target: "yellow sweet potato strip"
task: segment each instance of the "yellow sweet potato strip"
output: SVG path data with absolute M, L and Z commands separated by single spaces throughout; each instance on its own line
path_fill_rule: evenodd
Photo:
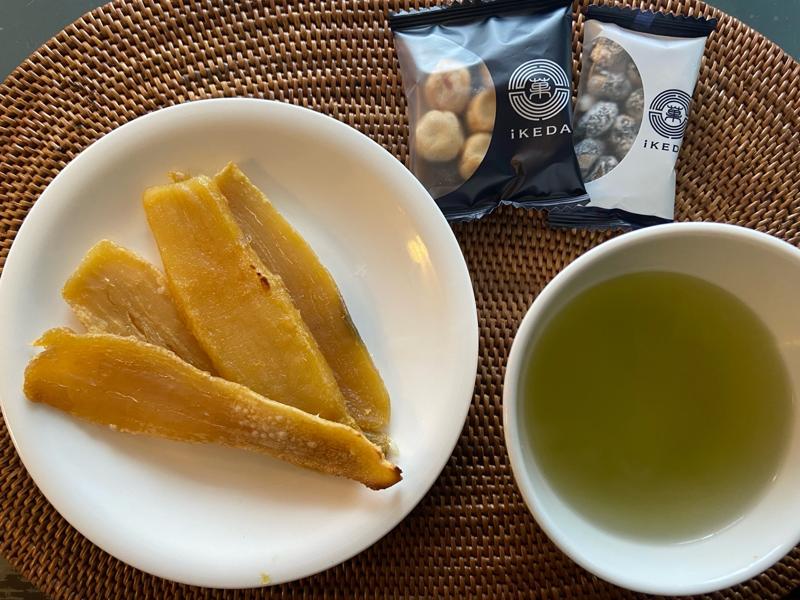
M 181 319 L 167 287 L 166 277 L 152 265 L 134 253 L 108 240 L 102 240 L 92 247 L 62 290 L 62 294 L 81 322 L 90 332 L 132 336 L 172 351 L 194 366 L 215 374 L 211 361 Z M 380 432 L 368 432 L 367 438 L 388 454 L 390 447 L 388 437 Z
M 349 424 L 353 422 L 346 409 L 344 400 L 331 370 L 294 305 L 281 279 L 266 269 L 247 242 L 235 221 L 222 194 L 208 177 L 198 176 L 182 182 L 148 189 L 144 196 L 144 206 L 149 224 L 158 245 L 170 289 L 183 318 L 221 376 L 248 387 L 257 393 L 324 418 Z
M 102 240 L 92 247 L 62 289 L 62 295 L 80 321 L 90 332 L 109 333 L 124 336 L 133 336 L 144 341 L 167 348 L 189 363 L 200 369 L 211 372 L 213 368 L 210 360 L 180 317 L 168 289 L 165 276 L 152 265 L 136 254 L 108 240 Z
M 399 469 L 385 459 L 380 450 L 352 428 L 326 420 L 263 397 L 244 386 L 215 377 L 190 365 L 166 349 L 133 338 L 102 334 L 76 334 L 64 328 L 47 331 L 36 344 L 45 347 L 29 364 L 25 373 L 24 392 L 31 401 L 47 404 L 79 418 L 130 433 L 162 437 L 185 442 L 215 443 L 264 453 L 303 467 L 356 480 L 373 489 L 387 488 L 401 479 Z
M 378 431 L 386 426 L 390 415 L 390 403 L 388 393 L 370 355 L 352 321 L 335 281 L 308 243 L 274 207 L 265 196 L 234 163 L 230 163 L 213 179 L 227 200 L 235 219 L 264 265 L 281 278 L 329 364 L 344 395 L 348 410 L 360 427 L 366 431 Z

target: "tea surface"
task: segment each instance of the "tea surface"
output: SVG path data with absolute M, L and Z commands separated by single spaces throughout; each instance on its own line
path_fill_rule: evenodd
M 793 402 L 788 376 L 772 334 L 747 306 L 727 291 L 702 280 L 682 274 L 643 271 L 605 281 L 579 294 L 553 316 L 534 343 L 523 378 L 524 407 L 522 412 L 537 462 L 558 496 L 600 527 L 632 537 L 680 541 L 703 537 L 735 521 L 754 503 L 776 474 L 786 449 Z

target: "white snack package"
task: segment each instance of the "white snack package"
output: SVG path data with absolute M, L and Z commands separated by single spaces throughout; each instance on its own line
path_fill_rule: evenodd
M 674 214 L 675 166 L 689 117 L 692 97 L 707 37 L 717 23 L 713 20 L 605 6 L 589 6 L 585 25 L 581 75 L 574 120 L 574 139 L 578 161 L 590 200 L 588 204 L 550 212 L 550 225 L 565 227 L 611 227 L 632 228 L 672 221 Z

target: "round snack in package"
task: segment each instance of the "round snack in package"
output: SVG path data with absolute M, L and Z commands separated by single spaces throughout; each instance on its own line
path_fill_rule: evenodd
M 434 70 L 426 79 L 424 85 L 424 96 L 429 106 L 434 109 L 458 113 L 462 112 L 471 98 L 472 92 L 471 76 L 468 68 L 456 60 L 444 59 L 439 61 Z
M 616 103 L 608 101 L 599 101 L 591 105 L 584 113 L 576 115 L 576 122 L 575 137 L 578 142 L 585 138 L 599 138 L 606 135 L 611 129 L 619 113 L 619 108 Z
M 469 179 L 483 161 L 488 149 L 491 139 L 491 135 L 487 133 L 476 133 L 469 137 L 466 142 L 463 149 L 459 165 L 459 172 L 464 180 Z
M 475 132 L 491 132 L 494 126 L 496 107 L 494 88 L 486 88 L 477 93 L 471 100 L 467 109 L 466 120 L 470 131 Z
M 589 53 L 590 59 L 593 65 L 601 69 L 614 69 L 624 67 L 626 60 L 626 54 L 620 45 L 607 38 L 598 38 L 592 46 Z
M 464 137 L 459 119 L 453 112 L 432 110 L 425 113 L 417 124 L 415 132 L 415 148 L 419 155 L 426 160 L 434 162 L 446 162 L 452 160 L 458 156 L 464 141 Z
M 597 69 L 592 72 L 589 77 L 586 86 L 587 92 L 595 98 L 614 101 L 618 101 L 626 99 L 633 88 L 632 84 L 625 73 L 621 73 L 607 70 Z
M 585 138 L 576 144 L 575 149 L 582 176 L 587 179 L 592 168 L 599 158 L 604 155 L 606 147 L 605 142 L 594 138 Z

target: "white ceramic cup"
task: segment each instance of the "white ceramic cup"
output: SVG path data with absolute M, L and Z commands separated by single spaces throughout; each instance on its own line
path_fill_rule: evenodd
M 558 547 L 580 565 L 600 577 L 625 588 L 648 593 L 673 595 L 705 593 L 737 584 L 765 570 L 800 542 L 800 415 L 796 400 L 800 386 L 800 250 L 776 238 L 742 227 L 709 223 L 683 223 L 657 226 L 622 235 L 587 252 L 557 274 L 536 299 L 523 320 L 512 347 L 505 376 L 503 410 L 505 439 L 517 485 L 537 522 Z M 704 539 L 683 543 L 648 542 L 615 535 L 593 524 L 560 499 L 540 470 L 520 418 L 520 382 L 525 361 L 537 359 L 529 351 L 545 323 L 566 302 L 585 289 L 604 280 L 627 273 L 648 270 L 679 272 L 704 279 L 733 293 L 753 309 L 775 336 L 792 382 L 795 399 L 787 455 L 775 479 L 761 497 L 739 521 Z

